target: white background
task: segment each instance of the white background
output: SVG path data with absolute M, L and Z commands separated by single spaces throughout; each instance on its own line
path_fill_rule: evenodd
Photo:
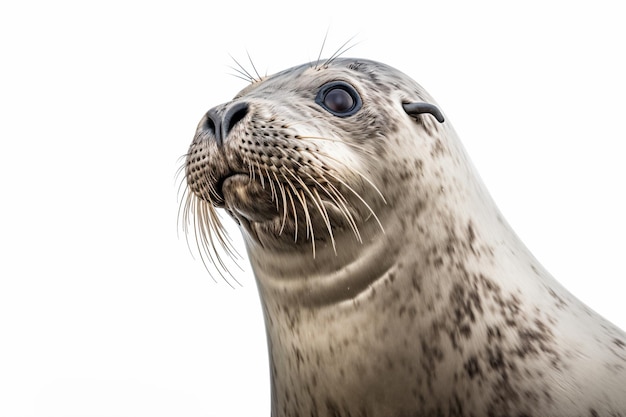
M 392 1 L 369 3 L 362 1 L 279 2 L 208 0 L 203 2 L 41 1 L 2 2 L 0 17 L 0 417 L 147 416 L 269 416 L 269 389 L 264 329 L 254 281 L 248 269 L 237 275 L 244 287 L 233 290 L 223 282 L 214 282 L 177 235 L 177 169 L 204 111 L 229 99 L 246 84 L 232 75 L 230 54 L 245 63 L 248 50 L 260 71 L 270 73 L 316 58 L 326 30 L 330 27 L 325 57 L 354 35 L 357 44 L 347 55 L 381 60 L 406 72 L 429 90 L 452 121 L 504 215 L 542 263 L 578 297 L 625 329 L 626 159 L 626 80 L 624 11 L 619 1 L 508 2 Z

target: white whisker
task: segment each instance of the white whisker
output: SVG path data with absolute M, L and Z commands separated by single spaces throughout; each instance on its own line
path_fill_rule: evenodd
M 276 175 L 276 172 L 273 172 L 274 178 L 275 176 L 276 183 L 279 188 L 282 197 L 283 213 L 281 225 L 279 233 L 280 236 L 284 230 L 285 225 L 288 213 L 287 208 L 286 193 L 283 184 L 281 183 Z

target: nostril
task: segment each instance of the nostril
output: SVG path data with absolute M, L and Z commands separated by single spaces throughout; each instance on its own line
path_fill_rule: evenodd
M 229 108 L 224 117 L 222 125 L 222 137 L 225 139 L 228 134 L 236 124 L 242 120 L 246 115 L 248 111 L 248 104 L 244 102 L 240 102 L 235 104 Z
M 214 135 L 216 134 L 216 127 L 212 117 L 210 117 L 210 116 L 206 118 L 205 127 L 204 125 L 205 129 L 206 130 L 210 132 Z
M 211 133 L 215 138 L 219 140 L 220 130 L 220 123 L 221 117 L 218 111 L 214 108 L 208 111 L 204 117 L 204 121 L 201 125 L 202 129 L 207 132 Z

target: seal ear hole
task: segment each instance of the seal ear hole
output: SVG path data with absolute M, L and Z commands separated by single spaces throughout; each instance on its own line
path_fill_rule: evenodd
M 322 86 L 319 91 L 315 99 L 316 103 L 330 113 L 338 117 L 347 117 L 352 115 L 359 111 L 362 106 L 362 101 L 357 91 L 350 84 L 340 81 L 333 81 Z
M 445 120 L 443 115 L 439 109 L 434 105 L 429 103 L 421 102 L 413 102 L 411 103 L 405 103 L 402 105 L 406 113 L 409 115 L 416 117 L 419 115 L 426 113 L 431 114 L 439 123 L 443 123 Z

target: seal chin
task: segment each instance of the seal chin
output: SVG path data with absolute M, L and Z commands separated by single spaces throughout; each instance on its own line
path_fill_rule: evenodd
M 246 174 L 236 174 L 225 177 L 222 181 L 220 189 L 224 200 L 225 208 L 238 220 L 244 220 L 248 222 L 264 222 L 273 221 L 278 215 L 276 204 L 272 201 L 271 194 L 266 188 L 264 184 L 259 183 Z

